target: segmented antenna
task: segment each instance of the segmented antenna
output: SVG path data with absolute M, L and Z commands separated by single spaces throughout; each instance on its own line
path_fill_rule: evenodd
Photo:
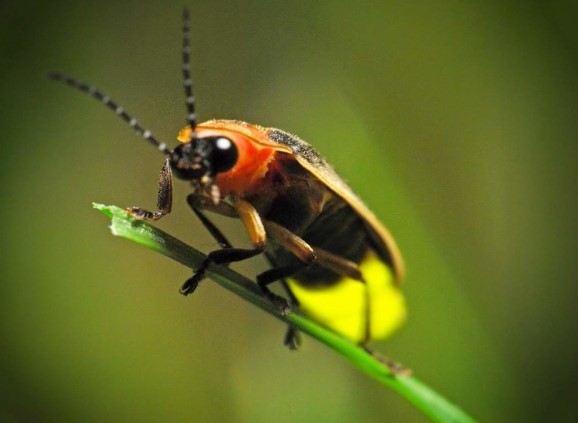
M 118 105 L 109 97 L 94 87 L 70 77 L 59 73 L 50 72 L 48 76 L 54 80 L 60 81 L 70 86 L 88 94 L 92 97 L 100 101 L 112 110 L 132 127 L 135 129 L 138 134 L 155 146 L 161 151 L 167 155 L 171 153 L 167 146 L 164 142 L 160 142 L 152 133 L 150 130 L 144 128 L 138 123 L 137 119 L 128 114 L 124 109 L 124 108 Z
M 182 64 L 183 82 L 185 93 L 185 101 L 187 112 L 187 121 L 193 132 L 196 126 L 195 99 L 193 95 L 190 58 L 191 54 L 190 39 L 190 22 L 188 10 L 185 8 L 183 12 L 183 36 L 182 59 Z

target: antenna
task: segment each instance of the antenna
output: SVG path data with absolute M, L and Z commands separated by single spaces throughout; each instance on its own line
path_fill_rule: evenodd
M 190 39 L 190 21 L 188 9 L 185 8 L 183 12 L 182 25 L 183 36 L 182 57 L 182 63 L 183 83 L 185 94 L 185 102 L 187 113 L 187 121 L 191 128 L 191 134 L 194 133 L 197 117 L 195 111 L 195 99 L 193 94 L 191 74 L 191 67 L 190 58 L 191 54 Z
M 164 142 L 161 142 L 154 136 L 150 130 L 144 128 L 138 123 L 137 119 L 128 114 L 124 109 L 124 108 L 118 105 L 109 97 L 96 88 L 85 83 L 78 81 L 71 77 L 58 73 L 52 72 L 48 74 L 49 78 L 59 81 L 88 94 L 92 97 L 98 100 L 115 112 L 120 117 L 130 125 L 141 136 L 159 149 L 159 150 L 167 155 L 171 153 L 167 146 Z
M 95 87 L 60 73 L 52 72 L 47 76 L 54 80 L 60 81 L 87 94 L 103 103 L 112 110 L 132 127 L 141 136 L 167 155 L 171 153 L 171 151 L 164 142 L 160 142 L 152 133 L 151 131 L 142 127 L 135 118 L 129 114 L 109 97 Z M 183 41 L 182 52 L 182 62 L 183 84 L 185 92 L 185 101 L 187 113 L 186 119 L 192 130 L 192 135 L 196 126 L 195 100 L 192 88 L 191 69 L 190 56 L 191 58 L 190 35 L 190 21 L 188 9 L 184 8 L 182 22 Z

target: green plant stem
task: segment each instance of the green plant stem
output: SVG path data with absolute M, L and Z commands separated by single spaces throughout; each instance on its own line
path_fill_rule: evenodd
M 222 286 L 279 319 L 288 323 L 328 346 L 345 357 L 360 370 L 397 392 L 413 404 L 434 422 L 474 422 L 474 419 L 414 377 L 395 375 L 382 363 L 362 348 L 317 324 L 306 317 L 297 313 L 282 315 L 277 307 L 262 295 L 255 283 L 238 273 L 226 267 L 210 265 L 206 275 Z M 95 203 L 93 206 L 111 218 L 112 223 L 110 227 L 113 234 L 128 239 L 173 259 L 193 269 L 197 268 L 206 257 L 205 255 L 164 232 L 145 222 L 133 219 L 124 209 Z

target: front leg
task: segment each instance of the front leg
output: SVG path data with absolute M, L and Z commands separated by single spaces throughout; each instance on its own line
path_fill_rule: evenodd
M 159 178 L 159 186 L 157 200 L 157 205 L 158 211 L 150 211 L 137 207 L 130 207 L 126 209 L 135 219 L 142 220 L 157 220 L 170 212 L 172 208 L 173 191 L 172 186 L 172 173 L 170 165 L 169 157 L 167 157 L 163 165 Z

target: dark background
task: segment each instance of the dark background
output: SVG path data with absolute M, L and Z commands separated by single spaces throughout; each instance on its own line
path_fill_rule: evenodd
M 2 257 L 0 295 L 0 421 L 135 421 L 420 422 L 426 420 L 408 403 L 357 372 L 341 358 L 309 338 L 298 354 L 282 347 L 283 325 L 207 280 L 192 297 L 184 298 L 176 291 L 190 271 L 160 256 L 109 234 L 106 219 L 91 209 L 91 201 L 153 208 L 162 156 L 139 138 L 110 111 L 80 93 L 45 79 L 46 71 L 61 70 L 102 88 L 162 139 L 171 144 L 185 120 L 180 73 L 180 18 L 183 5 L 190 7 L 193 23 L 193 71 L 200 118 L 234 118 L 294 132 L 318 148 L 395 234 L 409 267 L 405 288 L 411 318 L 401 332 L 374 347 L 414 369 L 415 375 L 485 422 L 578 421 L 577 242 L 578 28 L 572 1 L 399 1 L 241 2 L 193 1 L 122 2 L 7 1 L 0 6 L 0 104 Z M 215 246 L 184 203 L 187 185 L 177 184 L 175 212 L 157 225 L 207 252 Z M 236 222 L 221 222 L 238 245 L 248 242 Z M 252 276 L 265 262 L 255 260 L 235 267 Z

